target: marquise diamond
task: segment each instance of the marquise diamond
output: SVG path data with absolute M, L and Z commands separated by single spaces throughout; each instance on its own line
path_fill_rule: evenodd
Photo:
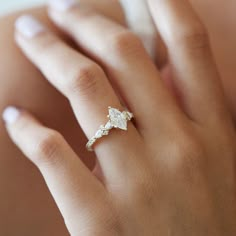
M 111 124 L 113 127 L 118 128 L 123 130 L 127 130 L 127 119 L 124 113 L 121 112 L 117 109 L 113 108 L 109 108 L 109 116 Z
M 109 134 L 110 130 L 111 130 L 114 128 L 116 128 L 121 129 L 126 131 L 128 127 L 127 126 L 127 122 L 131 120 L 134 117 L 133 114 L 127 111 L 120 112 L 119 110 L 111 107 L 109 107 L 109 113 L 108 118 L 109 118 L 108 122 L 104 125 L 100 125 L 99 129 L 95 134 L 88 142 L 86 146 L 88 150 L 89 151 L 93 151 L 93 146 L 96 142 L 96 141 L 104 136 Z

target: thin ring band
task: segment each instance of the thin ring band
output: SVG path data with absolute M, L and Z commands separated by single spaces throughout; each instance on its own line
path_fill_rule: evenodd
M 103 137 L 108 135 L 113 128 L 122 130 L 127 131 L 128 128 L 127 123 L 129 121 L 134 117 L 133 114 L 127 111 L 124 111 L 122 112 L 115 108 L 109 107 L 108 108 L 109 115 L 107 117 L 109 118 L 108 122 L 104 125 L 101 125 L 97 132 L 95 134 L 88 142 L 86 146 L 87 150 L 90 151 L 94 151 L 93 148 L 94 144 L 98 141 L 97 140 Z

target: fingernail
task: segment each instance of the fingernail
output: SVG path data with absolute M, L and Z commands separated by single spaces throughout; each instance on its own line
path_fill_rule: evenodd
M 15 23 L 15 28 L 22 34 L 26 37 L 28 38 L 32 38 L 36 36 L 40 33 L 44 31 L 45 31 L 45 27 L 36 19 L 32 16 L 29 15 L 25 15 L 18 18 Z
M 20 115 L 20 110 L 14 107 L 10 106 L 11 107 L 7 107 L 4 111 L 2 115 L 3 120 L 5 121 L 7 125 L 12 124 L 16 122 Z
M 50 0 L 49 2 L 49 6 L 53 9 L 57 10 L 58 11 L 66 11 L 68 10 L 77 4 L 78 2 L 75 1 L 77 0 Z

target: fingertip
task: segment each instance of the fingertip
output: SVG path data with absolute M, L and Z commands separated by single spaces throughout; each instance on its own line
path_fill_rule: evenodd
M 21 34 L 22 35 L 26 38 L 33 38 L 46 30 L 46 27 L 37 19 L 34 16 L 30 15 L 21 15 L 15 22 L 15 28 L 16 32 Z
M 16 122 L 19 118 L 21 114 L 21 112 L 19 108 L 12 106 L 10 106 L 6 108 L 5 109 L 2 114 L 2 118 L 6 125 L 8 126 L 13 124 L 16 123 Z

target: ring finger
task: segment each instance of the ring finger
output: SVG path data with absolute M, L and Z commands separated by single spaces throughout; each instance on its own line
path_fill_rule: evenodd
M 141 134 L 146 138 L 153 138 L 153 127 L 158 127 L 159 133 L 161 128 L 165 129 L 173 125 L 173 121 L 178 121 L 182 114 L 177 106 L 175 101 L 170 95 L 161 80 L 160 75 L 155 66 L 150 59 L 138 37 L 122 26 L 112 21 L 105 17 L 98 14 L 85 6 L 79 5 L 67 8 L 65 12 L 58 9 L 58 5 L 52 4 L 50 10 L 50 15 L 53 21 L 63 30 L 73 37 L 76 41 L 81 49 L 88 55 L 93 58 L 101 64 L 108 75 L 111 82 L 127 105 L 131 108 L 137 118 L 136 123 Z M 171 114 L 171 116 L 165 116 L 162 114 Z

